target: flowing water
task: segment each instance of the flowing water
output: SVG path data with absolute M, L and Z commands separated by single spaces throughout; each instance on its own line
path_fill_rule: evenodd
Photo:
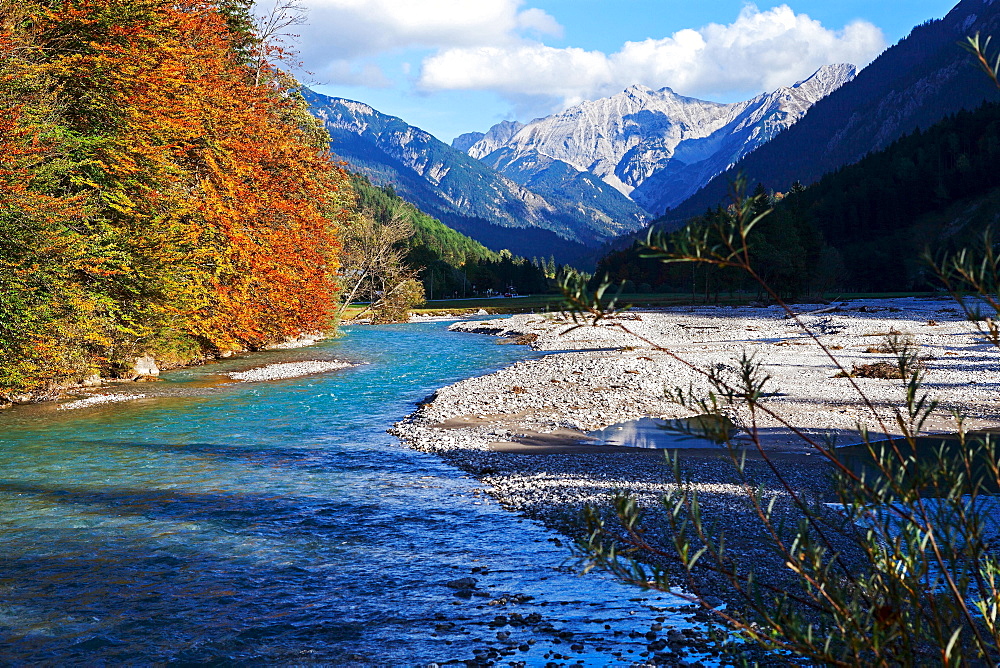
M 0 414 L 0 658 L 5 663 L 159 663 L 276 664 L 343 663 L 413 665 L 451 661 L 608 664 L 629 663 L 647 655 L 645 632 L 658 621 L 683 627 L 678 598 L 644 594 L 593 574 L 581 578 L 565 561 L 569 553 L 557 535 L 501 509 L 470 478 L 434 457 L 405 449 L 384 430 L 413 410 L 415 402 L 442 386 L 536 354 L 520 346 L 497 346 L 490 337 L 446 332 L 441 322 L 414 325 L 347 329 L 347 336 L 306 349 L 268 353 L 165 374 L 165 381 L 141 387 L 145 400 L 59 412 L 50 405 L 19 407 Z M 361 367 L 303 378 L 263 383 L 236 383 L 223 373 L 275 362 L 335 358 L 364 362 Z M 466 576 L 478 579 L 475 589 L 458 592 L 447 584 Z

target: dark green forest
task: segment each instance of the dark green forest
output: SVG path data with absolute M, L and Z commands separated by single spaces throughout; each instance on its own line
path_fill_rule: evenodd
M 405 246 L 405 262 L 418 272 L 428 299 L 458 298 L 513 291 L 522 294 L 544 293 L 550 290 L 549 270 L 540 262 L 533 262 L 505 251 L 494 252 L 476 241 L 448 227 L 398 196 L 391 186 L 382 187 L 374 186 L 364 175 L 353 175 L 353 182 L 360 210 L 385 224 L 394 216 L 403 216 L 412 228 L 412 235 L 401 243 Z M 556 271 L 552 266 L 551 275 Z
M 759 273 L 784 296 L 800 296 L 838 290 L 855 292 L 920 291 L 938 288 L 922 257 L 925 250 L 938 254 L 975 244 L 983 231 L 996 224 L 1000 201 L 1000 175 L 994 170 L 1000 158 L 1000 104 L 988 103 L 973 111 L 958 112 L 926 130 L 919 130 L 849 166 L 837 170 L 806 188 L 795 182 L 786 193 L 767 192 L 759 184 L 755 190 L 757 211 L 774 210 L 757 225 L 750 237 L 751 261 Z M 693 292 L 711 299 L 724 292 L 757 290 L 745 277 L 722 270 L 683 264 L 667 265 L 643 258 L 639 241 L 627 249 L 610 252 L 599 262 L 595 276 L 630 282 L 638 291 Z M 728 215 L 721 206 L 689 221 L 690 226 L 710 226 L 716 217 Z

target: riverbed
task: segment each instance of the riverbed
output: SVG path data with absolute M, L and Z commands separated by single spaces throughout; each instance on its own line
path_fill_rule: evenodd
M 580 327 L 566 316 L 531 314 L 452 325 L 453 330 L 486 333 L 531 345 L 552 355 L 520 361 L 490 375 L 469 379 L 441 390 L 395 430 L 413 448 L 437 454 L 479 478 L 505 507 L 569 535 L 581 535 L 577 520 L 586 505 L 608 508 L 617 493 L 627 492 L 654 517 L 661 517 L 663 495 L 696 489 L 703 518 L 712 526 L 726 527 L 726 549 L 778 587 L 794 586 L 794 577 L 769 545 L 771 540 L 750 498 L 757 489 L 773 502 L 775 522 L 795 527 L 802 517 L 788 493 L 789 488 L 818 501 L 835 501 L 830 467 L 814 445 L 859 443 L 861 426 L 876 440 L 899 433 L 893 410 L 902 405 L 907 393 L 903 379 L 861 377 L 858 368 L 879 363 L 893 366 L 890 340 L 904 341 L 916 354 L 927 394 L 940 402 L 924 424 L 927 432 L 949 433 L 957 428 L 952 410 L 964 414 L 967 429 L 1000 429 L 1000 353 L 950 300 L 942 298 L 852 300 L 822 307 L 801 305 L 792 308 L 804 314 L 796 321 L 779 307 L 694 306 L 621 313 L 592 327 Z M 768 378 L 760 403 L 771 413 L 750 412 L 744 402 L 721 406 L 722 413 L 737 427 L 732 440 L 736 460 L 746 456 L 745 478 L 738 474 L 729 449 L 710 443 L 680 450 L 679 479 L 664 467 L 665 450 L 602 445 L 601 434 L 637 419 L 657 418 L 660 422 L 693 417 L 695 412 L 673 400 L 678 390 L 706 399 L 713 390 L 706 373 L 734 382 L 742 356 L 753 357 Z M 731 586 L 708 575 L 699 587 L 706 593 L 740 604 Z M 653 520 L 645 537 L 672 551 L 671 537 Z M 683 582 L 688 575 L 675 558 L 659 561 Z M 841 543 L 842 562 L 861 558 L 848 542 Z
M 594 573 L 581 578 L 570 562 L 565 536 L 502 509 L 473 477 L 432 455 L 405 449 L 385 429 L 414 410 L 417 402 L 443 386 L 542 355 L 523 346 L 497 346 L 493 337 L 448 332 L 443 322 L 400 326 L 346 328 L 344 337 L 299 350 L 274 351 L 164 374 L 164 380 L 121 389 L 135 399 L 58 412 L 54 405 L 22 406 L 0 413 L 0 654 L 8 664 L 221 663 L 407 665 L 454 662 L 542 665 L 623 665 L 654 659 L 651 640 L 673 632 L 677 650 L 695 623 L 681 598 L 637 592 Z M 299 378 L 247 384 L 228 375 L 272 364 L 340 359 L 358 365 Z

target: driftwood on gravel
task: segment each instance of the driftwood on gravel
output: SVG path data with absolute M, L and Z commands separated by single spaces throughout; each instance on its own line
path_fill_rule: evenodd
M 840 306 L 835 305 L 814 310 L 801 312 L 793 312 L 784 316 L 785 319 L 790 319 L 796 317 L 810 315 L 829 313 L 840 311 Z

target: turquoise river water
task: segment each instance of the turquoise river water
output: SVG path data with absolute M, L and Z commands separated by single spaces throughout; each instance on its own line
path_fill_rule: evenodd
M 59 412 L 51 405 L 20 407 L 0 413 L 0 661 L 6 664 L 363 664 L 424 665 L 434 662 L 625 665 L 643 658 L 650 625 L 684 626 L 683 616 L 667 610 L 682 603 L 671 596 L 654 597 L 593 574 L 581 577 L 566 562 L 569 552 L 557 534 L 499 508 L 474 481 L 435 457 L 405 449 L 384 430 L 413 410 L 415 402 L 443 386 L 537 354 L 520 346 L 498 346 L 491 337 L 447 332 L 445 323 L 349 328 L 345 337 L 300 350 L 265 353 L 169 373 L 158 383 L 127 389 L 149 394 L 144 400 Z M 361 367 L 315 376 L 263 383 L 233 383 L 224 373 L 276 362 L 334 358 L 363 362 Z M 478 579 L 476 595 L 463 599 L 447 583 L 466 576 Z

